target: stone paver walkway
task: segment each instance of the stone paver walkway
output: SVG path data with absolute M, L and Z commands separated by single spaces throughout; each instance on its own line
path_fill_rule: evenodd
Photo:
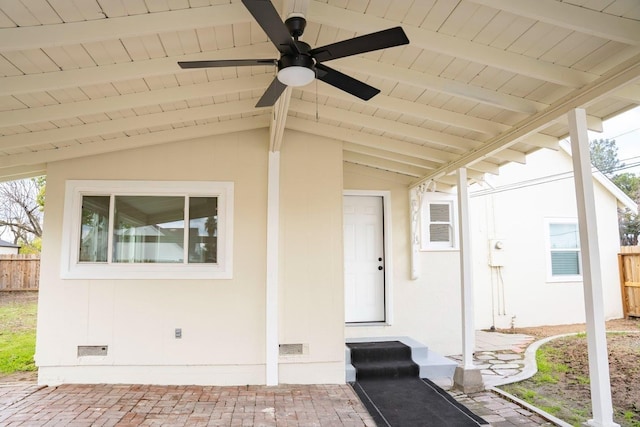
M 522 379 L 520 374 L 529 366 L 526 366 L 534 361 L 525 358 L 525 352 L 528 346 L 534 341 L 534 337 L 528 335 L 518 334 L 507 334 L 495 332 L 480 331 L 476 331 L 476 342 L 474 356 L 474 365 L 481 370 L 485 386 L 488 387 L 510 383 Z M 449 356 L 454 360 L 462 361 L 462 355 Z

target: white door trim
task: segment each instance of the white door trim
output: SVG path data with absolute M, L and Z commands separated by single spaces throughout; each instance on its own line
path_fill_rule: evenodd
M 372 323 L 376 325 L 384 324 L 390 326 L 393 322 L 393 271 L 392 237 L 391 218 L 391 191 L 365 190 L 343 190 L 343 196 L 373 196 L 382 197 L 383 205 L 383 245 L 385 254 L 384 259 L 385 307 L 385 321 Z M 346 326 L 363 326 L 370 325 L 369 323 L 347 323 Z

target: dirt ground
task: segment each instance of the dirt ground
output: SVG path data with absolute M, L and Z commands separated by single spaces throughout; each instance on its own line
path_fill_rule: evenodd
M 571 417 L 581 413 L 586 420 L 590 415 L 590 389 L 586 338 L 581 335 L 567 338 L 554 340 L 545 345 L 550 350 L 546 352 L 548 362 L 568 367 L 565 372 L 553 372 L 558 379 L 557 383 L 537 382 L 533 378 L 517 384 L 536 394 L 550 398 L 545 404 L 551 409 L 557 408 L 556 416 L 567 421 L 576 422 Z M 640 351 L 640 333 L 631 333 L 627 334 L 607 334 L 609 358 L 611 389 L 616 421 L 623 426 L 640 426 Z M 586 328 L 584 324 L 577 325 L 547 326 L 528 328 L 519 328 L 503 332 L 524 333 L 540 338 L 573 332 L 584 332 Z M 606 322 L 607 331 L 640 331 L 640 319 L 620 319 Z
M 531 335 L 539 339 L 567 333 L 578 333 L 586 331 L 586 324 L 571 324 L 569 325 L 564 325 L 544 326 L 521 328 L 498 330 L 499 332 L 508 333 L 515 333 Z M 632 318 L 630 319 L 617 319 L 606 321 L 606 327 L 607 331 L 640 331 L 640 318 Z

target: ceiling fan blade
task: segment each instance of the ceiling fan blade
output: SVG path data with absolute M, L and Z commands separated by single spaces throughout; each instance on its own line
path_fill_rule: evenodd
M 321 62 L 382 49 L 401 45 L 409 43 L 409 39 L 401 27 L 395 27 L 390 29 L 384 30 L 316 48 L 312 49 L 309 53 L 317 62 Z
M 275 77 L 271 84 L 266 90 L 256 105 L 256 107 L 264 107 L 273 106 L 284 91 L 288 87 L 279 81 L 277 77 Z
M 277 59 L 238 59 L 236 60 L 214 60 L 192 61 L 184 61 L 178 62 L 179 66 L 184 69 L 197 68 L 222 67 L 245 66 L 277 65 Z
M 242 2 L 281 54 L 282 53 L 300 53 L 289 32 L 278 13 L 271 2 L 267 0 L 242 0 Z
M 317 78 L 335 87 L 366 101 L 378 94 L 380 90 L 329 67 L 323 64 L 316 64 Z

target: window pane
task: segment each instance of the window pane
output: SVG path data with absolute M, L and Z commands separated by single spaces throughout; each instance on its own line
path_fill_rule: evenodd
M 79 262 L 107 262 L 108 246 L 108 227 L 110 196 L 82 196 L 81 230 L 80 237 Z
M 450 204 L 440 204 L 432 203 L 429 205 L 430 213 L 430 222 L 450 222 Z
M 217 263 L 217 197 L 191 197 L 189 200 L 189 263 Z
M 134 263 L 182 263 L 184 259 L 184 197 L 160 196 L 115 196 L 115 212 L 113 262 Z
M 549 224 L 550 230 L 550 242 L 552 250 L 560 248 L 567 249 L 579 249 L 579 241 L 578 228 L 577 224 Z
M 447 224 L 430 224 L 429 228 L 430 232 L 430 242 L 449 242 L 452 240 L 450 234 L 450 226 Z
M 556 276 L 559 275 L 581 275 L 579 261 L 579 251 L 551 251 L 552 267 L 552 275 Z

